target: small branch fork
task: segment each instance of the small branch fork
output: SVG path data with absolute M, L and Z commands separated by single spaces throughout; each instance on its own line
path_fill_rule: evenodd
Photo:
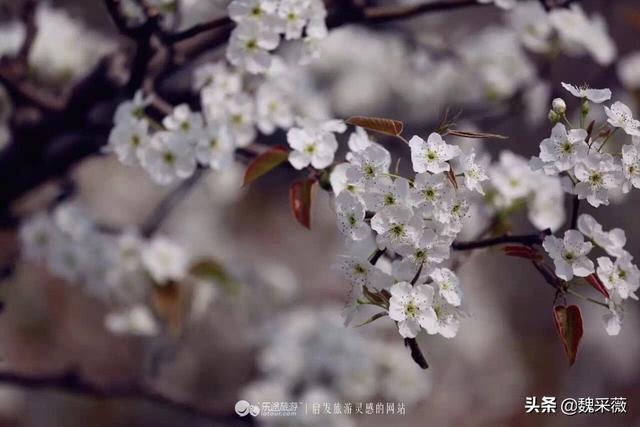
M 105 386 L 90 382 L 72 371 L 55 374 L 25 374 L 16 372 L 0 371 L 0 383 L 21 387 L 27 389 L 53 389 L 72 394 L 76 394 L 97 399 L 138 399 L 209 419 L 224 422 L 231 422 L 240 420 L 230 408 L 219 407 L 201 402 L 196 402 L 166 393 L 151 383 L 139 384 L 140 383 L 113 385 Z

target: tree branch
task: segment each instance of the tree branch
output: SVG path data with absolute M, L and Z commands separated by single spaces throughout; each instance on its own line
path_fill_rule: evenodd
M 37 7 L 37 0 L 26 0 L 23 6 L 21 18 L 26 30 L 24 41 L 17 55 L 17 60 L 26 68 L 30 51 L 37 35 L 37 28 L 35 18 Z
M 572 215 L 571 217 L 569 229 L 576 229 L 579 214 L 580 206 L 580 200 L 577 195 L 575 195 L 572 202 Z
M 206 175 L 208 169 L 204 168 L 198 168 L 191 177 L 182 181 L 171 191 L 161 201 L 141 227 L 141 234 L 145 237 L 150 237 L 155 233 L 170 214 L 189 194 L 196 184 L 200 182 L 202 178 Z
M 458 251 L 472 250 L 490 247 L 505 244 L 522 244 L 527 246 L 531 246 L 536 244 L 540 245 L 546 236 L 551 234 L 551 230 L 545 230 L 544 232 L 526 235 L 507 235 L 480 240 L 465 242 L 454 242 L 452 245 L 452 249 Z
M 176 43 L 199 35 L 202 33 L 217 29 L 233 23 L 230 18 L 226 16 L 223 17 L 217 18 L 207 22 L 195 25 L 192 27 L 185 30 L 172 33 L 161 32 L 160 36 L 164 43 Z
M 139 383 L 103 386 L 88 381 L 72 371 L 65 372 L 60 374 L 26 374 L 6 371 L 0 373 L 0 383 L 8 384 L 29 389 L 52 389 L 96 399 L 138 399 L 195 415 L 218 421 L 238 421 L 239 419 L 231 410 L 203 402 L 196 402 L 180 397 L 170 395 L 150 383 Z
M 436 1 L 404 6 L 382 6 L 365 8 L 364 13 L 363 20 L 369 23 L 381 23 L 411 18 L 418 15 L 436 12 L 453 10 L 473 6 L 484 6 L 488 3 L 480 3 L 475 0 L 445 0 L 441 1 Z

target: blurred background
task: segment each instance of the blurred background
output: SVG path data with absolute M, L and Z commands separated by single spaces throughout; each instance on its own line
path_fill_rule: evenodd
M 177 314 L 178 332 L 167 334 L 165 322 L 157 335 L 114 333 L 104 320 L 114 306 L 51 273 L 45 266 L 16 257 L 20 248 L 15 226 L 1 232 L 1 259 L 15 267 L 0 285 L 4 309 L 0 315 L 0 370 L 47 376 L 71 371 L 97 385 L 107 387 L 148 380 L 172 396 L 211 407 L 219 415 L 211 418 L 160 403 L 131 398 L 104 399 L 56 389 L 0 382 L 0 426 L 234 426 L 239 425 L 334 426 L 640 426 L 640 308 L 630 303 L 621 334 L 608 337 L 601 324 L 602 308 L 583 303 L 584 335 L 575 366 L 569 367 L 552 321 L 553 292 L 524 260 L 506 259 L 497 249 L 465 254 L 458 270 L 470 314 L 454 339 L 422 335 L 419 340 L 431 367 L 424 372 L 413 364 L 392 322 L 381 320 L 363 328 L 343 327 L 340 313 L 347 300 L 348 284 L 331 268 L 344 245 L 337 229 L 330 196 L 316 189 L 311 230 L 303 229 L 290 215 L 287 187 L 297 174 L 283 167 L 246 188 L 241 188 L 244 165 L 225 172 L 208 172 L 163 221 L 160 232 L 182 245 L 191 256 L 215 258 L 234 278 L 233 283 L 190 284 L 187 308 Z M 482 143 L 495 160 L 502 149 L 529 157 L 538 153 L 539 142 L 551 132 L 546 116 L 551 98 L 561 95 L 574 110 L 579 103 L 560 88 L 560 82 L 611 88 L 615 96 L 640 113 L 640 67 L 636 67 L 635 84 L 621 69 L 621 60 L 640 49 L 640 6 L 636 0 L 586 0 L 580 2 L 588 16 L 601 15 L 615 47 L 615 59 L 595 58 L 587 52 L 535 53 L 520 36 L 522 23 L 509 12 L 490 6 L 442 12 L 376 26 L 350 25 L 333 30 L 321 46 L 321 57 L 300 75 L 306 89 L 297 92 L 302 101 L 335 117 L 377 115 L 406 121 L 407 135 L 431 132 L 449 109 L 464 127 L 507 135 L 509 140 Z M 77 163 L 66 178 L 74 184 L 72 200 L 98 223 L 124 230 L 142 224 L 172 189 L 156 186 L 142 170 L 121 165 L 113 155 L 95 155 Z M 240 398 L 250 401 L 361 402 L 405 402 L 406 415 L 355 415 L 266 420 L 236 417 L 233 406 Z M 49 5 L 96 37 L 85 60 L 95 64 L 103 52 L 132 49 L 118 34 L 101 1 L 50 1 Z M 601 415 L 524 414 L 526 396 L 587 397 L 627 397 L 627 414 Z M 640 196 L 634 192 L 594 214 L 606 229 L 620 227 L 626 231 L 631 255 L 640 255 L 640 225 L 636 214 Z M 181 0 L 183 27 L 225 14 L 225 1 Z M 44 210 L 58 194 L 59 185 L 48 182 L 21 198 L 13 208 L 21 216 Z M 170 103 L 180 101 L 179 89 L 190 86 L 191 67 L 169 79 L 161 90 Z M 14 5 L 4 0 L 0 47 L 7 49 Z M 77 77 L 62 71 L 39 79 L 62 89 Z M 40 34 L 52 43 L 68 43 L 61 51 L 87 48 L 71 35 L 67 38 Z M 534 230 L 523 211 L 511 218 L 514 232 L 526 233 Z M 58 60 L 42 55 L 40 66 L 53 72 Z M 493 67 L 513 79 L 496 78 L 497 85 L 484 69 Z M 222 56 L 219 49 L 198 57 L 196 65 Z M 390 143 L 390 151 L 408 164 L 407 153 Z M 275 133 L 266 143 L 284 143 L 284 133 Z M 470 228 L 481 228 L 480 219 L 470 215 Z

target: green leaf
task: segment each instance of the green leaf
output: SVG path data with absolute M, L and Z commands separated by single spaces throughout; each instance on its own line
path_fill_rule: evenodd
M 374 117 L 354 116 L 346 120 L 346 123 L 364 128 L 368 130 L 392 136 L 401 136 L 404 127 L 403 122 L 391 119 Z
M 305 179 L 294 182 L 289 189 L 289 196 L 291 209 L 294 216 L 297 221 L 306 228 L 310 229 L 311 217 L 312 189 L 315 180 L 311 179 Z
M 554 306 L 554 319 L 557 332 L 561 339 L 567 358 L 571 367 L 575 362 L 580 341 L 583 334 L 583 326 L 582 319 L 579 307 L 575 305 L 567 306 Z
M 249 164 L 245 172 L 243 186 L 247 185 L 264 175 L 283 163 L 287 161 L 289 153 L 287 149 L 281 146 L 276 146 L 271 148 L 258 156 Z
M 192 264 L 188 272 L 194 277 L 201 280 L 210 281 L 220 286 L 226 290 L 231 292 L 236 290 L 240 285 L 216 260 L 210 259 L 200 259 Z

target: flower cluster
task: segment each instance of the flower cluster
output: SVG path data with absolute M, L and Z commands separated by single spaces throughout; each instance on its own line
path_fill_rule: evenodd
M 123 164 L 142 166 L 157 184 L 166 185 L 191 176 L 197 167 L 209 167 L 214 170 L 224 170 L 232 167 L 235 149 L 249 146 L 254 142 L 259 132 L 265 135 L 273 134 L 278 129 L 289 130 L 297 118 L 301 126 L 313 122 L 309 117 L 324 117 L 326 112 L 311 111 L 303 100 L 305 91 L 304 85 L 298 85 L 289 78 L 292 70 L 281 61 L 275 60 L 268 74 L 258 77 L 250 76 L 236 68 L 232 68 L 224 61 L 204 64 L 194 70 L 193 87 L 199 94 L 202 111 L 194 111 L 186 104 L 178 105 L 159 123 L 148 116 L 145 111 L 152 102 L 152 98 L 143 96 L 141 92 L 119 106 L 114 117 L 115 125 L 111 132 L 106 151 L 114 152 Z
M 325 20 L 327 13 L 323 0 L 234 0 L 229 5 L 228 9 L 230 18 L 238 24 L 232 33 L 227 51 L 227 58 L 234 65 L 254 74 L 268 72 L 273 58 L 273 51 L 280 46 L 282 37 L 297 50 L 298 62 L 305 63 L 317 55 L 317 42 L 328 35 Z
M 550 137 L 541 141 L 539 157 L 532 158 L 531 163 L 532 168 L 552 177 L 562 177 L 564 191 L 574 196 L 576 201 L 585 200 L 593 207 L 608 206 L 611 192 L 629 192 L 633 187 L 640 188 L 640 140 L 640 122 L 634 119 L 629 108 L 621 102 L 615 102 L 610 107 L 604 106 L 607 122 L 599 126 L 589 120 L 590 104 L 601 104 L 610 100 L 612 94 L 609 89 L 593 89 L 562 83 L 566 90 L 581 100 L 580 127 L 573 127 L 567 117 L 566 104 L 562 99 L 555 99 L 549 117 L 555 123 Z M 629 298 L 636 298 L 634 293 L 640 286 L 640 270 L 632 263 L 633 257 L 624 248 L 626 241 L 625 232 L 619 228 L 606 232 L 591 215 L 583 214 L 576 220 L 577 229 L 568 229 L 562 239 L 554 236 L 546 236 L 543 246 L 554 262 L 556 276 L 570 284 L 574 277 L 581 278 L 591 277 L 595 274 L 606 290 L 606 295 L 610 311 L 605 316 L 606 331 L 611 335 L 619 334 L 623 316 L 622 302 Z M 594 247 L 601 249 L 608 255 L 597 258 L 597 267 L 588 256 Z M 606 145 L 613 140 L 615 144 Z M 608 153 L 605 148 L 613 150 Z
M 534 52 L 552 54 L 562 51 L 574 56 L 586 53 L 592 56 L 595 61 L 602 65 L 609 65 L 614 61 L 617 54 L 617 49 L 609 34 L 603 17 L 598 14 L 588 17 L 580 5 L 574 4 L 569 8 L 557 8 L 549 12 L 545 11 L 538 0 L 521 1 L 509 14 L 510 25 L 518 32 L 524 46 Z
M 566 118 L 564 101 L 557 100 L 555 109 L 550 111 L 550 118 L 556 123 L 549 138 L 542 140 L 539 157 L 532 158 L 531 165 L 533 169 L 543 171 L 548 176 L 564 176 L 563 186 L 566 192 L 576 195 L 579 200 L 585 200 L 594 207 L 609 204 L 609 197 L 611 192 L 621 187 L 624 193 L 629 192 L 631 188 L 640 186 L 640 157 L 638 157 L 638 137 L 640 133 L 640 121 L 634 119 L 629 108 L 619 101 L 603 108 L 608 120 L 596 133 L 592 125 L 590 133 L 586 128 L 574 128 Z M 586 126 L 590 103 L 602 103 L 610 99 L 611 93 L 608 89 L 598 90 L 577 87 L 567 84 L 563 84 L 570 93 L 582 100 L 581 123 Z M 622 143 L 619 153 L 603 151 L 609 141 L 613 139 L 619 130 L 632 137 L 628 143 Z
M 38 213 L 22 222 L 19 232 L 24 259 L 45 264 L 53 274 L 69 282 L 80 283 L 89 294 L 101 299 L 116 303 L 123 308 L 107 316 L 106 323 L 109 329 L 117 333 L 126 332 L 143 335 L 156 334 L 157 328 L 148 308 L 144 304 L 147 292 L 153 286 L 163 286 L 170 282 L 184 279 L 188 272 L 189 257 L 183 248 L 165 237 L 160 236 L 145 240 L 132 231 L 119 234 L 105 232 L 80 208 L 72 203 L 64 203 L 55 208 L 52 213 Z
M 217 169 L 229 166 L 233 159 L 233 142 L 224 127 L 212 122 L 206 123 L 200 113 L 191 111 L 188 105 L 184 104 L 175 107 L 171 114 L 164 118 L 161 125 L 150 120 L 145 114 L 145 108 L 151 101 L 139 92 L 134 99 L 121 104 L 115 114 L 115 125 L 111 132 L 106 150 L 115 152 L 121 162 L 127 165 L 141 165 L 158 184 L 167 185 L 177 180 L 191 177 L 199 163 Z M 155 132 L 151 132 L 153 127 L 157 128 Z
M 462 227 L 469 208 L 469 198 L 473 192 L 483 193 L 479 183 L 488 179 L 485 169 L 475 162 L 475 152 L 464 153 L 458 146 L 447 144 L 440 134 L 431 132 L 426 141 L 417 135 L 408 140 L 415 178 L 408 179 L 390 171 L 391 155 L 382 145 L 372 141 L 361 128 L 350 135 L 347 162 L 336 165 L 331 175 L 331 184 L 336 196 L 336 211 L 339 229 L 348 241 L 363 242 L 370 241 L 374 253 L 385 253 L 391 262 L 385 267 L 380 259 L 375 265 L 370 261 L 377 256 L 342 256 L 337 267 L 351 282 L 352 288 L 350 309 L 347 313 L 347 320 L 362 304 L 375 303 L 378 295 L 388 296 L 388 315 L 398 323 L 400 334 L 404 337 L 416 337 L 423 327 L 430 335 L 438 333 L 446 337 L 455 336 L 463 313 L 461 309 L 462 295 L 458 279 L 452 271 L 444 267 L 443 263 L 449 258 L 449 248 Z
M 554 262 L 556 275 L 565 281 L 569 281 L 576 277 L 587 277 L 595 273 L 605 288 L 608 299 L 609 312 L 602 317 L 608 335 L 617 335 L 621 328 L 624 313 L 623 302 L 629 298 L 638 299 L 634 292 L 640 288 L 640 269 L 632 262 L 633 258 L 629 252 L 624 249 L 626 242 L 626 236 L 624 231 L 618 228 L 605 232 L 602 226 L 591 215 L 583 214 L 578 218 L 577 224 L 578 230 L 570 230 L 566 231 L 563 239 L 552 236 L 546 237 L 543 246 Z M 588 256 L 592 250 L 596 248 L 604 252 L 607 256 L 601 256 L 596 259 L 597 267 Z
M 406 363 L 406 355 L 401 345 L 394 345 L 372 334 L 364 335 L 353 329 L 343 327 L 339 320 L 339 310 L 329 307 L 322 309 L 300 309 L 278 316 L 259 331 L 261 337 L 269 337 L 258 353 L 257 364 L 261 374 L 258 379 L 244 388 L 239 396 L 258 405 L 262 402 L 302 400 L 310 405 L 316 402 L 356 402 L 379 398 L 394 401 L 401 401 L 408 405 L 414 404 L 428 395 L 431 385 L 428 377 L 415 365 Z M 318 416 L 310 417 L 263 417 L 260 425 L 297 426 L 318 425 Z M 350 416 L 341 411 L 322 418 L 321 426 L 354 426 Z
M 532 171 L 525 158 L 509 151 L 502 151 L 499 156 L 499 160 L 489 167 L 490 184 L 487 191 L 486 202 L 493 216 L 503 217 L 515 211 L 521 207 L 526 206 L 529 220 L 539 230 L 551 229 L 556 230 L 561 227 L 565 220 L 564 197 L 561 179 L 556 176 L 548 176 L 539 171 Z

